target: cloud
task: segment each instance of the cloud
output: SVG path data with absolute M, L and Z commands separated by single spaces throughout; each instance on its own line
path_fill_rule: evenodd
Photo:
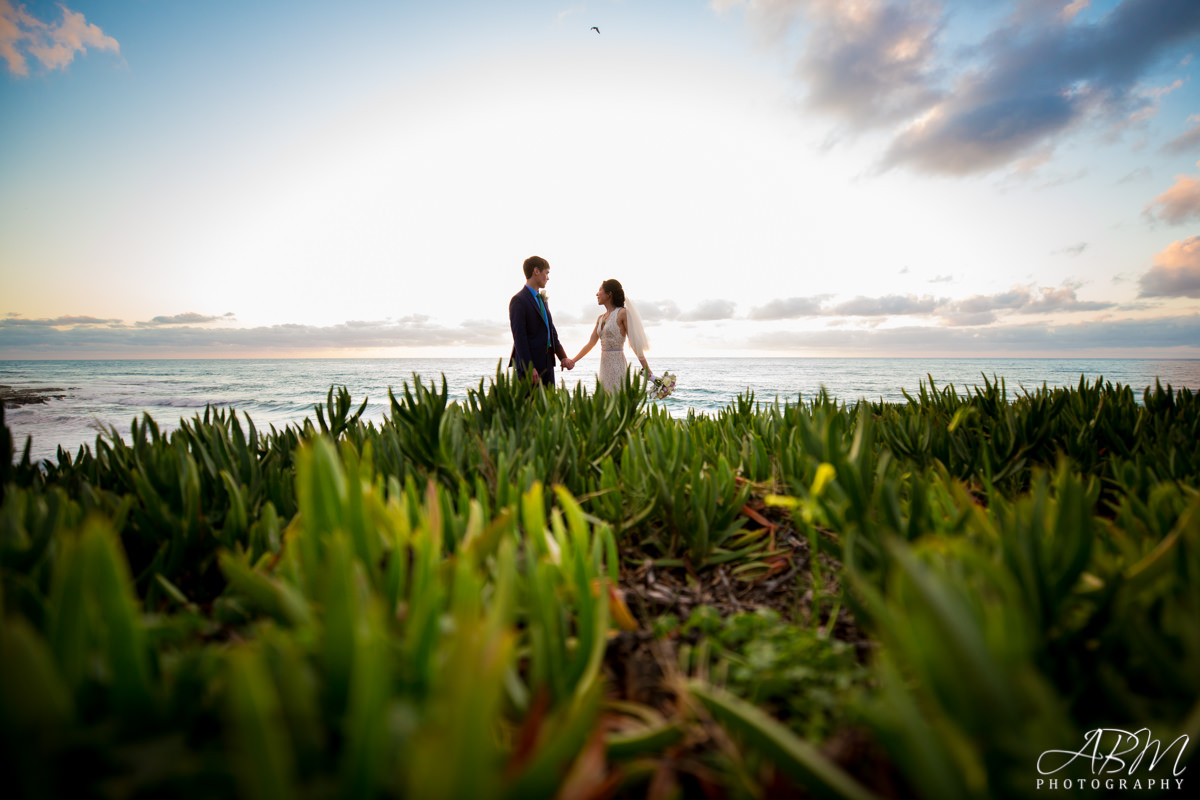
M 1095 311 L 1113 308 L 1116 304 L 1105 302 L 1082 301 L 1077 298 L 1075 286 L 1065 285 L 1058 288 L 1030 286 L 1017 286 L 1007 291 L 990 295 L 973 295 L 959 300 L 911 295 L 891 295 L 879 297 L 859 296 L 831 306 L 825 305 L 830 295 L 777 299 L 752 309 L 748 319 L 763 321 L 821 317 L 889 317 L 937 315 L 943 325 L 979 326 L 995 322 L 999 313 L 1034 314 L 1038 313 Z M 952 276 L 938 276 L 928 282 L 948 282 L 953 280 Z
M 568 18 L 575 15 L 581 14 L 586 10 L 586 6 L 583 4 L 577 3 L 566 9 L 559 12 L 556 17 L 556 24 L 561 24 Z
M 936 299 L 930 296 L 917 297 L 913 295 L 891 295 L 883 297 L 873 298 L 860 296 L 831 308 L 828 313 L 844 316 L 880 316 L 926 314 L 931 313 L 946 301 Z
M 1188 120 L 1194 125 L 1189 130 L 1171 140 L 1163 146 L 1163 150 L 1169 155 L 1180 155 L 1193 153 L 1200 149 L 1200 115 L 1195 115 Z
M 808 89 L 807 102 L 812 108 L 854 121 L 857 125 L 880 125 L 907 119 L 940 100 L 941 93 L 934 87 L 934 48 L 942 23 L 939 4 L 928 0 L 844 3 L 837 0 L 822 2 L 793 3 L 807 11 L 809 30 L 797 71 Z
M 714 321 L 731 319 L 734 315 L 736 306 L 732 301 L 714 299 L 705 301 L 695 308 L 678 316 L 681 321 Z
M 972 327 L 989 325 L 997 321 L 998 317 L 995 312 L 985 310 L 969 312 L 959 311 L 952 308 L 939 312 L 939 318 L 942 325 L 946 327 Z
M 989 313 L 998 310 L 1016 310 L 1030 301 L 1030 291 L 1024 287 L 1017 287 L 1009 291 L 992 295 L 974 295 L 951 304 L 950 310 L 957 313 L 974 314 Z
M 1090 0 L 1072 0 L 1072 2 L 1063 8 L 1059 16 L 1064 21 L 1071 21 L 1083 10 L 1090 6 Z
M 1169 94 L 1182 87 L 1184 83 L 1182 79 L 1176 79 L 1173 83 L 1162 87 L 1153 87 L 1141 90 L 1143 95 L 1157 100 Z
M 29 13 L 23 5 L 14 6 L 11 0 L 0 0 L 0 54 L 12 74 L 23 77 L 29 75 L 28 55 L 47 69 L 64 69 L 74 60 L 76 53 L 85 53 L 89 47 L 120 53 L 119 43 L 94 24 L 88 23 L 83 14 L 72 11 L 60 4 L 62 19 L 56 23 L 43 22 Z
M 761 42 L 770 47 L 786 47 L 796 42 L 790 34 L 795 30 L 804 35 L 794 72 L 806 89 L 806 103 L 812 108 L 852 122 L 856 126 L 886 125 L 907 119 L 939 100 L 942 93 L 937 87 L 934 58 L 943 18 L 938 0 L 868 0 L 850 3 L 839 0 L 713 0 L 712 7 L 719 12 L 744 6 L 746 20 Z
M 113 321 L 96 319 L 86 324 L 71 324 L 56 320 L 0 319 L 0 352 L 29 354 L 96 351 L 152 354 L 182 352 L 213 354 L 245 352 L 339 350 L 398 347 L 439 347 L 494 346 L 503 351 L 508 324 L 487 320 L 467 320 L 458 325 L 440 325 L 421 315 L 413 315 L 396 320 L 370 321 L 351 321 L 329 326 L 286 324 L 248 328 L 202 327 L 191 325 L 145 326 L 112 325 Z
M 687 311 L 682 311 L 674 301 L 637 301 L 637 310 L 645 322 L 685 321 L 685 322 L 726 320 L 734 317 L 736 304 L 728 300 L 710 299 Z M 591 321 L 591 316 L 585 321 Z
M 1052 145 L 1055 139 L 1089 118 L 1124 120 L 1150 107 L 1158 98 L 1139 91 L 1138 81 L 1170 49 L 1200 35 L 1200 5 L 1191 0 L 1125 0 L 1098 23 L 1084 23 L 1075 18 L 1048 23 L 1023 25 L 1018 22 L 992 33 L 982 44 L 983 65 L 961 75 L 953 92 L 895 138 L 884 157 L 885 167 L 904 165 L 931 173 L 958 175 L 994 170 L 1042 147 Z
M 1082 180 L 1087 177 L 1088 171 L 1085 167 L 1070 173 L 1059 174 L 1052 177 L 1042 183 L 1038 188 L 1041 189 L 1047 189 L 1070 184 Z
M 1014 12 L 977 42 L 947 42 L 943 35 L 951 15 L 970 11 L 932 0 L 859 0 L 853 3 L 834 0 L 747 0 L 740 3 L 749 22 L 758 29 L 776 28 L 769 40 L 784 48 L 794 41 L 786 35 L 794 30 L 805 34 L 795 73 L 806 91 L 806 104 L 856 129 L 884 126 L 893 132 L 880 164 L 883 169 L 900 167 L 933 174 L 961 176 L 1035 162 L 1052 151 L 1059 138 L 1090 121 L 1117 127 L 1147 117 L 1176 84 L 1146 90 L 1141 82 L 1175 49 L 1200 39 L 1200 4 L 1192 0 L 1124 0 L 1103 17 L 1081 13 L 1088 3 L 1020 2 Z
M 749 315 L 750 319 L 759 320 L 770 320 L 791 319 L 821 315 L 821 303 L 830 296 L 827 295 L 809 297 L 796 297 L 772 300 L 765 305 L 752 309 Z
M 122 321 L 117 319 L 107 319 L 88 316 L 62 316 L 52 319 L 48 318 L 30 319 L 24 318 L 17 314 L 10 313 L 5 320 L 0 320 L 0 330 L 6 326 L 37 328 L 56 328 L 78 326 L 120 325 Z
M 967 355 L 993 353 L 1054 353 L 1100 351 L 1176 350 L 1183 353 L 1196 352 L 1200 336 L 1200 313 L 1170 317 L 1095 321 L 1050 326 L 1039 323 L 994 326 L 985 328 L 950 328 L 921 326 L 868 330 L 829 329 L 825 330 L 763 333 L 747 338 L 747 347 L 787 352 L 828 350 L 844 353 L 909 356 L 914 353 L 933 352 Z
M 954 281 L 953 275 L 948 274 L 946 275 L 940 275 L 930 279 L 926 282 L 931 283 L 949 283 Z
M 1150 220 L 1159 219 L 1171 225 L 1181 225 L 1193 220 L 1200 220 L 1200 176 L 1178 175 L 1173 186 L 1148 204 L 1143 213 Z
M 1153 267 L 1140 277 L 1139 282 L 1141 289 L 1138 297 L 1181 297 L 1200 298 L 1200 236 L 1194 236 L 1182 241 L 1175 241 L 1155 257 Z
M 944 322 L 951 324 L 975 325 L 986 324 L 995 319 L 995 312 L 1001 311 L 1024 314 L 1060 312 L 1081 312 L 1102 310 L 1113 308 L 1115 304 L 1107 302 L 1081 301 L 1077 298 L 1075 286 L 1065 286 L 1057 288 L 1017 286 L 1005 292 L 989 295 L 974 295 L 955 302 L 947 303 L 940 313 Z
M 1153 175 L 1153 170 L 1148 167 L 1143 166 L 1129 173 L 1116 182 L 1119 185 L 1130 183 L 1151 178 Z
M 1060 255 L 1079 256 L 1084 252 L 1088 246 L 1087 242 L 1082 242 L 1066 247 L 1062 248 L 1053 252 L 1052 255 L 1062 254 Z
M 220 316 L 205 315 L 193 312 L 189 312 L 170 316 L 157 316 L 147 322 L 138 322 L 137 325 L 145 327 L 151 327 L 173 325 L 196 325 L 219 321 L 232 321 L 234 314 L 230 312 Z
M 444 324 L 419 314 L 388 320 L 351 320 L 328 326 L 288 324 L 242 328 L 210 323 L 234 320 L 233 313 L 215 316 L 189 312 L 128 324 L 116 319 L 80 316 L 34 319 L 17 316 L 0 317 L 0 357 L 34 358 L 52 355 L 150 357 L 183 353 L 208 356 L 266 353 L 282 355 L 345 350 L 487 347 L 505 355 L 512 344 L 508 321 L 467 320 L 457 324 Z M 961 300 L 910 295 L 861 296 L 830 306 L 828 295 L 779 299 L 751 309 L 747 320 L 765 326 L 788 319 L 823 318 L 850 331 L 864 319 L 877 326 L 890 317 L 931 317 L 939 323 L 932 330 L 978 327 L 996 322 L 1001 315 L 1091 311 L 1109 308 L 1114 304 L 1078 301 L 1073 285 L 1056 288 L 1028 286 L 993 295 L 977 295 Z M 736 304 L 713 298 L 683 313 L 673 301 L 639 302 L 639 310 L 648 323 L 735 320 Z M 1200 252 L 1200 236 L 1188 245 Z M 1197 271 L 1194 262 L 1190 273 L 1195 287 Z
M 576 312 L 559 308 L 554 308 L 552 303 L 550 310 L 556 327 L 563 327 L 571 325 L 587 324 L 592 323 L 596 320 L 598 314 L 594 305 L 582 307 Z
M 1019 309 L 1020 313 L 1027 314 L 1069 311 L 1075 312 L 1103 310 L 1114 307 L 1115 303 L 1077 300 L 1074 287 L 1063 287 L 1056 289 L 1041 287 L 1036 294 L 1031 294 L 1027 303 Z
M 637 306 L 638 310 L 644 321 L 651 322 L 668 321 L 678 319 L 681 313 L 676 303 L 669 301 L 638 301 Z

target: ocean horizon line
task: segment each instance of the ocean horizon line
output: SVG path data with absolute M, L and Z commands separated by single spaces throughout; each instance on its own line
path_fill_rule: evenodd
M 1044 356 L 1011 355 L 997 356 L 961 355 L 917 356 L 867 355 L 835 356 L 826 355 L 814 356 L 779 355 L 774 356 L 744 355 L 685 355 L 651 354 L 660 359 L 677 360 L 730 361 L 768 361 L 791 360 L 824 361 L 862 361 L 867 360 L 910 361 L 1100 361 L 1157 362 L 1161 361 L 1200 362 L 1200 356 L 1097 356 L 1093 355 L 1065 356 L 1048 355 Z M 171 356 L 139 357 L 131 356 L 109 357 L 17 358 L 0 358 L 0 363 L 137 362 L 220 361 L 474 361 L 506 361 L 508 356 L 454 356 L 427 355 L 423 356 Z

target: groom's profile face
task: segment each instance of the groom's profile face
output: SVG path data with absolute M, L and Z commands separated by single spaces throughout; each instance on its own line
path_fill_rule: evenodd
M 536 285 L 536 288 L 545 288 L 549 278 L 549 266 L 543 270 L 539 269 L 534 269 L 532 277 Z

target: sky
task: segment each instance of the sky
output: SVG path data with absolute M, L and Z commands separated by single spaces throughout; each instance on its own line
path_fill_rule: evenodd
M 535 253 L 551 263 L 550 307 L 569 355 L 588 340 L 599 282 L 616 277 L 647 323 L 651 356 L 794 357 L 1200 357 L 1200 3 L 1190 0 L 587 0 L 583 2 L 243 2 L 230 0 L 0 0 L 0 358 L 309 357 L 506 357 L 511 347 L 506 305 L 523 284 L 522 261 Z

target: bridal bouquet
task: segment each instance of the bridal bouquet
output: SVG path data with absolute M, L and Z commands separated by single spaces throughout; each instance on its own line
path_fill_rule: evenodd
M 664 372 L 661 376 L 650 375 L 650 384 L 648 388 L 648 396 L 652 399 L 661 400 L 669 396 L 673 392 L 676 385 L 676 376 L 668 372 Z

